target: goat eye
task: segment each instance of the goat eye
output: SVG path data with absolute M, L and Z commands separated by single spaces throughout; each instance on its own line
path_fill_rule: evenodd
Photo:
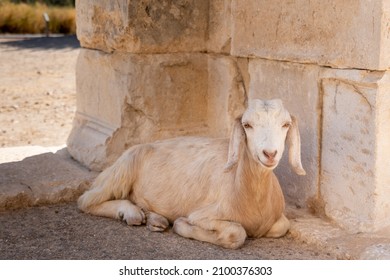
M 245 129 L 249 129 L 253 127 L 248 123 L 244 123 L 243 126 Z
M 281 127 L 285 128 L 288 128 L 292 125 L 288 122 L 282 125 L 284 126 Z

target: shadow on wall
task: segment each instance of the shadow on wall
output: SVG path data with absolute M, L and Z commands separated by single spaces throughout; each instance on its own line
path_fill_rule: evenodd
M 21 37 L 3 36 L 5 37 L 0 36 L 0 40 L 3 38 L 7 40 L 4 42 L 0 42 L 0 45 L 6 45 L 17 48 L 24 49 L 33 49 L 37 50 L 54 49 L 62 49 L 71 48 L 75 49 L 80 47 L 80 44 L 75 35 L 70 35 L 66 36 L 44 37 L 39 37 L 19 36 Z

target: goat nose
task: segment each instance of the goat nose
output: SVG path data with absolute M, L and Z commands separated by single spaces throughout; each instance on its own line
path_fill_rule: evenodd
M 277 153 L 277 150 L 271 151 L 267 150 L 263 150 L 263 153 L 266 158 L 270 160 L 273 160 L 275 157 Z

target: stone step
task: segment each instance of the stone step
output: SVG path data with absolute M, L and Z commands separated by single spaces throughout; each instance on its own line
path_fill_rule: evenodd
M 59 147 L 53 148 L 48 148 L 33 146 L 31 147 L 22 147 L 4 148 L 0 149 L 0 210 L 6 210 L 38 205 L 74 201 L 89 187 L 91 182 L 97 173 L 90 171 L 72 159 L 64 146 L 58 150 Z
M 292 224 L 289 233 L 290 236 L 305 243 L 317 246 L 319 250 L 329 252 L 332 256 L 336 256 L 337 259 L 386 260 L 390 260 L 390 226 L 379 231 L 370 233 L 354 233 L 337 225 L 334 221 L 321 217 L 315 216 L 306 209 L 298 209 L 288 204 L 286 211 L 286 215 Z

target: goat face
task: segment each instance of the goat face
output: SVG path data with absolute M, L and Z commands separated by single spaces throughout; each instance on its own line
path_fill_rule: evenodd
M 247 148 L 253 160 L 257 162 L 263 167 L 272 171 L 278 164 L 284 151 L 286 142 L 290 145 L 289 156 L 290 163 L 297 174 L 302 175 L 306 174 L 301 165 L 300 150 L 300 137 L 296 118 L 292 116 L 284 107 L 281 100 L 277 99 L 265 101 L 257 99 L 248 100 L 248 106 L 242 117 L 237 119 L 232 132 L 229 149 L 229 155 L 228 162 L 225 168 L 228 170 L 238 161 L 238 156 L 241 144 L 245 139 Z
M 268 101 L 256 100 L 250 100 L 247 109 L 243 115 L 241 122 L 245 132 L 247 144 L 247 147 L 253 159 L 259 163 L 264 167 L 268 169 L 274 169 L 278 164 L 282 156 L 284 150 L 287 133 L 292 123 L 292 120 L 289 113 L 283 106 L 281 100 L 272 100 Z

